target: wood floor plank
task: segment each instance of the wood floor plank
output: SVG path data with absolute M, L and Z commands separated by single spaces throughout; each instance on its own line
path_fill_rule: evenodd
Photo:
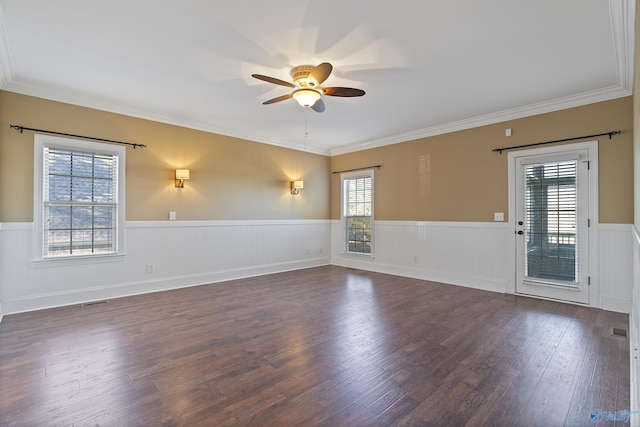
M 590 425 L 591 410 L 615 411 L 629 408 L 629 339 L 611 335 L 612 328 L 628 329 L 627 315 L 562 303 L 482 291 L 416 279 L 328 266 L 111 300 L 101 304 L 60 308 L 5 316 L 0 327 L 0 425 L 133 425 L 247 425 L 266 426 L 363 425 L 386 426 L 410 425 L 501 426 L 524 425 Z
M 576 322 L 572 322 L 561 337 L 543 372 L 541 377 L 530 399 L 530 405 L 523 413 L 520 418 L 520 422 L 531 422 L 536 424 L 563 425 L 567 416 L 566 409 L 571 403 L 573 391 L 575 389 L 580 370 L 580 365 L 585 356 L 588 343 L 582 340 L 580 325 Z

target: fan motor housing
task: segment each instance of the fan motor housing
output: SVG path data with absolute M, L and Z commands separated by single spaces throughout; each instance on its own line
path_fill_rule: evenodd
M 306 80 L 314 67 L 310 65 L 303 65 L 294 67 L 290 72 L 290 75 L 298 87 L 304 87 L 315 86 L 311 83 Z

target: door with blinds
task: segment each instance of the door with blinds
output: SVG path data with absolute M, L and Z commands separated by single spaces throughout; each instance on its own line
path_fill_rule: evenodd
M 532 156 L 524 155 L 516 157 L 516 187 L 515 191 L 516 203 L 516 293 L 524 294 L 585 304 L 589 304 L 589 235 L 590 217 L 589 149 L 557 152 L 553 154 Z

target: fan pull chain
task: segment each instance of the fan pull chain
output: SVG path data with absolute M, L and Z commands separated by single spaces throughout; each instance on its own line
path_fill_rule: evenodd
M 304 145 L 305 151 L 307 151 L 307 147 L 308 129 L 308 112 L 310 108 L 309 107 L 305 107 L 305 124 L 304 141 Z

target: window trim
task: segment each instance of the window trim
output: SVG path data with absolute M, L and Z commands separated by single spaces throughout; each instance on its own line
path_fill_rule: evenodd
M 375 223 L 374 219 L 375 209 L 375 179 L 374 168 L 348 172 L 340 173 L 341 187 L 341 218 L 342 240 L 342 255 L 362 256 L 374 258 L 375 248 Z M 346 199 L 348 196 L 345 191 L 345 181 L 358 178 L 367 178 L 370 177 L 372 182 L 371 207 L 371 252 L 369 253 L 353 252 L 348 250 L 345 212 L 347 204 L 347 200 Z
M 125 246 L 125 190 L 126 148 L 118 145 L 101 143 L 39 134 L 34 135 L 34 191 L 33 214 L 34 227 L 33 238 L 33 261 L 36 268 L 40 267 L 109 262 L 121 262 L 126 253 Z M 51 257 L 44 257 L 44 227 L 43 223 L 44 211 L 44 147 L 49 147 L 67 150 L 118 156 L 118 194 L 116 216 L 116 252 L 106 254 L 102 253 L 77 255 L 70 255 Z

